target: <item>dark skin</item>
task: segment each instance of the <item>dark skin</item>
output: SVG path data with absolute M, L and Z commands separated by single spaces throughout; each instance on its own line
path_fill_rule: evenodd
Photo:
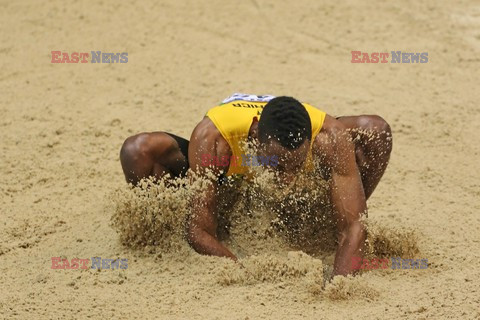
M 316 138 L 313 147 L 313 154 L 320 159 L 322 167 L 329 168 L 330 178 L 331 201 L 336 215 L 338 245 L 334 265 L 334 275 L 346 275 L 352 273 L 352 257 L 357 256 L 363 256 L 362 252 L 366 236 L 366 230 L 362 222 L 360 221 L 361 215 L 367 213 L 366 197 L 361 178 L 360 172 L 357 165 L 355 157 L 355 147 L 350 136 L 346 130 L 346 126 L 334 118 L 328 117 L 325 122 L 324 127 Z
M 390 126 L 379 116 L 360 116 L 335 118 L 327 116 L 320 132 L 316 137 L 312 148 L 312 153 L 330 182 L 331 198 L 337 222 L 338 245 L 334 265 L 334 275 L 347 275 L 353 273 L 351 262 L 353 256 L 361 256 L 366 236 L 365 228 L 360 219 L 362 215 L 367 213 L 366 200 L 370 197 L 381 178 L 387 166 L 392 146 Z M 176 176 L 186 173 L 185 157 L 179 152 L 177 143 L 163 132 L 139 134 L 126 140 L 121 152 L 121 161 L 127 181 L 135 183 L 140 179 L 151 175 L 159 177 L 167 173 Z M 189 244 L 200 254 L 231 258 L 236 261 L 236 256 L 218 240 L 217 229 L 218 180 L 214 177 L 205 192 L 196 196 L 192 201 L 192 213 L 187 222 L 186 234 Z M 209 118 L 205 117 L 194 129 L 188 148 L 188 163 L 191 170 L 191 178 L 206 177 L 206 168 L 201 165 L 203 154 L 220 157 L 225 156 L 230 157 L 232 152 L 227 142 Z M 274 168 L 280 180 L 285 184 L 292 183 L 304 164 L 310 147 L 310 141 L 308 140 L 294 151 L 285 148 L 275 141 L 269 141 L 259 145 L 259 155 L 277 155 L 279 159 L 278 165 Z M 254 118 L 248 135 L 250 139 L 257 140 L 258 121 Z M 228 166 L 214 166 L 210 168 L 216 177 L 228 171 Z
M 334 266 L 334 275 L 346 275 L 352 273 L 351 264 L 352 256 L 362 256 L 362 251 L 366 235 L 365 227 L 360 220 L 361 215 L 367 213 L 366 195 L 356 160 L 355 146 L 345 124 L 328 115 L 322 129 L 315 139 L 313 146 L 313 154 L 330 175 L 330 180 L 331 199 L 336 216 L 338 232 L 338 248 L 336 254 Z M 187 236 L 190 244 L 198 252 L 202 254 L 228 257 L 236 260 L 235 255 L 216 238 L 217 223 L 215 213 L 218 186 L 216 181 L 212 181 L 211 185 L 206 195 L 201 195 L 193 200 L 193 212 L 187 228 Z M 201 166 L 201 154 L 208 154 L 219 157 L 233 155 L 230 147 L 210 119 L 205 118 L 193 131 L 189 147 L 189 161 L 192 171 L 202 176 L 205 168 Z M 290 183 L 301 168 L 307 157 L 309 146 L 308 140 L 296 150 L 288 150 L 275 141 L 271 141 L 259 151 L 261 155 L 279 155 L 279 164 L 275 169 L 279 171 L 280 178 L 286 183 Z M 254 120 L 249 133 L 250 138 L 257 139 L 258 121 Z M 213 170 L 216 175 L 228 171 L 228 167 L 214 166 Z M 368 195 L 372 194 L 372 184 L 366 186 Z
M 159 178 L 168 174 L 174 177 L 184 175 L 188 168 L 188 161 L 180 151 L 178 143 L 169 135 L 163 132 L 153 132 L 149 133 L 141 133 L 130 137 L 125 140 L 120 152 L 120 158 L 126 181 L 135 185 L 143 178 L 151 176 Z

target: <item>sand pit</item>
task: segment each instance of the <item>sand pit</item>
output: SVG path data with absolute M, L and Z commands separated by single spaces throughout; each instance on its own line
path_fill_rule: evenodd
M 0 125 L 2 129 L 0 172 L 1 215 L 0 232 L 0 319 L 106 318 L 215 319 L 355 319 L 359 318 L 406 319 L 480 319 L 480 250 L 480 183 L 479 148 L 480 119 L 479 94 L 480 8 L 476 1 L 464 0 L 448 3 L 413 1 L 398 3 L 373 2 L 263 1 L 141 1 L 133 3 L 42 1 L 1 2 L 0 87 Z M 391 124 L 395 145 L 387 172 L 368 202 L 369 256 L 428 259 L 428 269 L 381 269 L 365 271 L 355 278 L 337 278 L 328 283 L 335 252 L 331 236 L 332 226 L 321 182 L 313 195 L 301 189 L 291 200 L 301 214 L 292 218 L 289 213 L 270 209 L 277 199 L 260 180 L 258 188 L 242 189 L 242 197 L 233 210 L 224 212 L 225 241 L 240 258 L 241 265 L 220 258 L 199 256 L 187 245 L 182 233 L 189 189 L 159 184 L 143 189 L 127 188 L 117 156 L 125 138 L 138 132 L 167 131 L 186 138 L 207 110 L 234 92 L 294 96 L 334 115 L 379 114 Z M 51 64 L 51 50 L 73 53 L 97 51 L 128 54 L 128 63 Z M 387 52 L 428 52 L 428 63 L 351 63 L 351 51 Z M 52 269 L 52 256 L 64 259 L 128 259 L 128 269 Z M 324 213 L 318 217 L 303 209 L 313 206 Z M 296 227 L 287 231 L 283 226 L 286 218 Z M 266 193 L 273 196 L 260 202 L 254 200 Z

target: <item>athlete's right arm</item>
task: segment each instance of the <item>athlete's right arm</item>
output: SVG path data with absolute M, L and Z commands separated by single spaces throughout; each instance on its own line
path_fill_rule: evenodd
M 188 155 L 189 165 L 191 169 L 190 176 L 192 184 L 196 179 L 205 179 L 209 181 L 206 188 L 192 197 L 191 204 L 192 211 L 187 220 L 186 229 L 187 240 L 194 250 L 201 254 L 226 257 L 236 260 L 236 256 L 217 239 L 217 222 L 218 178 L 228 167 L 213 165 L 207 168 L 202 161 L 207 155 L 213 158 L 214 156 L 221 157 L 225 155 L 227 156 L 231 153 L 228 144 L 219 133 L 217 129 L 210 119 L 204 118 L 193 131 L 189 144 Z M 209 169 L 212 174 L 207 174 Z

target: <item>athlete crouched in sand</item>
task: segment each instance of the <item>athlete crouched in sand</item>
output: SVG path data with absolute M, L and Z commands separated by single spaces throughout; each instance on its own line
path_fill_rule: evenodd
M 207 154 L 209 158 L 226 159 L 238 158 L 245 153 L 243 141 L 252 140 L 258 144 L 258 157 L 274 158 L 279 161 L 272 167 L 281 183 L 290 184 L 301 170 L 313 170 L 312 160 L 317 161 L 330 184 L 330 196 L 337 222 L 338 244 L 334 265 L 334 275 L 352 274 L 351 257 L 362 255 L 366 232 L 360 216 L 367 213 L 366 202 L 378 184 L 387 166 L 392 148 L 391 130 L 387 122 L 377 115 L 350 116 L 335 118 L 306 103 L 302 103 L 291 97 L 281 97 L 235 94 L 211 109 L 195 128 L 189 141 L 171 134 L 162 132 L 142 133 L 128 138 L 123 144 L 120 155 L 121 164 L 127 181 L 136 184 L 142 179 L 150 176 L 161 177 L 168 173 L 174 177 L 185 175 L 189 168 L 200 176 L 205 175 L 206 169 L 202 162 Z M 218 197 L 218 181 L 214 180 L 207 191 L 193 200 L 192 213 L 187 225 L 187 240 L 198 253 L 237 259 L 233 253 L 218 240 L 216 208 Z M 216 165 L 211 168 L 217 177 L 246 174 L 247 166 L 231 166 L 227 160 L 223 165 Z

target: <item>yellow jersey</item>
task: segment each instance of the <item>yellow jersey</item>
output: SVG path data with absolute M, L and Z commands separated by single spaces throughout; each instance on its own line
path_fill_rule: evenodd
M 254 118 L 260 119 L 263 108 L 274 96 L 267 95 L 260 96 L 236 93 L 208 111 L 206 115 L 214 124 L 229 145 L 235 158 L 240 159 L 241 155 L 246 153 L 245 146 L 251 125 Z M 302 103 L 310 117 L 312 128 L 311 144 L 305 167 L 309 170 L 313 169 L 312 153 L 311 152 L 314 140 L 322 128 L 326 115 L 326 113 L 306 103 Z M 247 172 L 247 166 L 237 165 L 234 166 L 230 165 L 226 176 L 235 175 L 245 175 Z

